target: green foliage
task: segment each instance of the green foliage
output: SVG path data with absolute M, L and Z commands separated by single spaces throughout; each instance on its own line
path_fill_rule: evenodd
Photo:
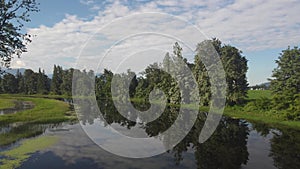
M 50 88 L 49 79 L 45 74 L 44 70 L 43 73 L 40 68 L 39 71 L 37 75 L 36 74 L 37 78 L 37 93 L 40 94 L 48 94 Z
M 150 64 L 140 76 L 136 77 L 135 73 L 128 71 L 127 75 L 123 74 L 114 74 L 105 69 L 103 74 L 96 78 L 96 90 L 97 98 L 110 98 L 111 80 L 113 76 L 117 76 L 120 78 L 125 78 L 125 76 L 134 76 L 133 80 L 131 81 L 129 93 L 130 97 L 134 97 L 143 100 L 148 100 L 150 92 L 155 89 L 160 89 L 165 93 L 168 103 L 180 105 L 181 100 L 181 95 L 179 87 L 179 83 L 175 80 L 180 78 L 180 84 L 185 84 L 185 86 L 190 86 L 189 78 L 187 80 L 188 74 L 184 74 L 184 69 L 182 61 L 191 68 L 199 87 L 199 93 L 202 107 L 210 104 L 211 88 L 209 76 L 205 66 L 200 59 L 200 52 L 196 55 L 194 64 L 188 63 L 186 59 L 183 58 L 182 53 L 182 49 L 177 41 L 173 47 L 173 52 L 171 55 L 167 52 L 162 63 L 156 63 Z M 247 64 L 247 60 L 241 55 L 241 51 L 234 47 L 227 45 L 222 45 L 221 41 L 214 39 L 210 41 L 214 46 L 219 54 L 224 66 L 226 74 L 228 86 L 227 91 L 227 102 L 231 105 L 240 104 L 244 103 L 247 93 L 247 87 L 248 85 L 246 77 L 246 73 L 248 69 Z M 121 82 L 117 82 L 120 83 L 118 89 L 122 88 Z M 186 101 L 188 100 L 184 99 L 182 100 Z
M 0 93 L 4 93 L 15 94 L 15 93 L 32 95 L 34 94 L 38 94 L 42 95 L 50 93 L 54 95 L 60 95 L 71 96 L 72 92 L 72 81 L 74 69 L 63 70 L 61 66 L 54 65 L 53 75 L 52 79 L 48 78 L 44 70 L 39 69 L 39 71 L 35 72 L 30 69 L 25 70 L 24 74 L 21 74 L 18 70 L 15 76 L 11 74 L 5 74 L 1 77 L 0 75 Z M 90 75 L 93 76 L 95 75 Z
M 0 118 L 0 122 L 1 124 L 17 122 L 39 123 L 47 123 L 62 122 L 70 119 L 72 120 L 76 117 L 70 116 L 70 117 L 65 114 L 69 110 L 69 106 L 67 103 L 56 100 L 40 98 L 23 97 L 13 96 L 8 96 L 9 100 L 10 99 L 25 101 L 29 101 L 31 102 L 36 106 L 32 109 L 26 110 L 19 112 L 15 114 L 11 114 L 1 115 Z
M 17 87 L 16 85 L 17 81 L 14 75 L 7 73 L 9 74 L 5 74 L 3 77 L 2 82 L 1 80 L 1 85 L 3 93 L 16 93 L 17 91 Z
M 142 99 L 147 100 L 149 97 L 150 92 L 156 88 L 161 90 L 165 93 L 167 100 L 168 103 L 175 104 L 180 104 L 181 97 L 180 92 L 179 86 L 175 79 L 171 77 L 170 72 L 173 72 L 174 75 L 176 75 L 176 71 L 174 69 L 174 65 L 180 65 L 179 63 L 182 59 L 183 61 L 182 53 L 182 49 L 178 43 L 175 43 L 173 47 L 173 55 L 170 56 L 168 52 L 165 56 L 162 64 L 156 63 L 150 64 L 145 70 L 142 74 L 143 76 L 138 78 L 138 84 L 136 88 L 136 92 L 135 97 L 140 98 L 144 98 Z M 177 77 L 180 79 L 185 79 L 182 77 Z
M 300 50 L 298 47 L 294 47 L 292 50 L 289 46 L 288 49 L 282 51 L 280 55 L 277 61 L 276 59 L 277 67 L 273 72 L 273 76 L 272 74 L 273 79 L 271 79 L 271 89 L 273 93 L 273 105 L 276 110 L 285 110 L 289 111 L 286 114 L 287 119 L 292 119 L 299 120 L 299 115 L 300 113 L 299 108 L 300 80 Z
M 0 98 L 0 109 L 4 109 L 11 108 L 15 106 L 14 101 L 13 99 Z
M 248 100 L 252 100 L 259 99 L 263 97 L 270 99 L 272 98 L 272 92 L 269 90 L 248 90 L 247 93 L 247 98 Z
M 95 85 L 96 91 L 96 95 L 97 99 L 110 99 L 112 97 L 111 92 L 111 84 L 113 76 L 113 73 L 110 71 L 106 69 L 104 69 L 104 73 L 101 75 L 96 77 L 96 87 Z
M 70 96 L 72 95 L 72 81 L 74 69 L 70 68 L 72 69 L 66 70 L 64 70 L 63 73 L 63 78 L 61 86 L 62 93 L 65 95 Z
M 248 103 L 244 108 L 246 111 L 267 111 L 272 109 L 271 99 L 270 99 L 266 97 L 262 97 L 260 98 L 259 98 L 255 100 Z
M 4 92 L 3 91 L 2 86 L 1 88 L 2 82 L 3 80 L 1 76 L 0 77 L 0 94 Z
M 242 52 L 236 48 L 229 45 L 226 45 L 221 48 L 221 52 L 220 56 L 223 63 L 224 69 L 225 69 L 227 86 L 228 86 L 227 93 L 227 101 L 229 105 L 240 104 L 242 104 L 245 100 L 247 92 L 248 83 L 247 82 L 246 74 L 248 69 L 246 57 L 242 56 Z
M 28 69 L 26 69 L 24 73 L 24 93 L 27 94 L 36 94 L 37 92 L 37 77 L 36 77 L 34 72 L 32 70 Z
M 230 105 L 238 105 L 244 103 L 246 98 L 248 85 L 246 75 L 248 68 L 247 63 L 247 59 L 243 56 L 241 51 L 234 47 L 229 45 L 222 45 L 222 42 L 219 40 L 214 38 L 214 39 L 207 41 L 215 47 L 215 51 L 209 51 L 209 53 L 216 51 L 220 58 L 223 64 L 224 70 L 226 74 L 227 90 L 227 103 Z M 202 105 L 208 105 L 210 100 L 211 94 L 210 88 L 211 84 L 208 74 L 207 69 L 201 59 L 201 53 L 202 55 L 201 46 L 201 42 L 197 47 L 197 54 L 195 58 L 194 74 L 198 83 L 201 100 Z
M 193 73 L 198 84 L 199 91 L 200 101 L 201 106 L 208 106 L 210 102 L 211 94 L 209 76 L 207 70 L 201 60 L 198 54 L 197 56 L 196 54 L 194 62 L 195 64 L 193 71 Z
M 17 87 L 17 92 L 20 93 L 24 93 L 25 84 L 25 80 L 23 76 L 19 71 L 20 70 L 17 70 L 16 77 L 17 83 L 15 84 Z
M 61 86 L 63 82 L 63 70 L 61 66 L 58 66 L 54 65 L 53 72 L 53 74 L 51 84 L 51 93 L 54 94 L 58 94 L 58 95 L 62 94 L 61 90 Z
M 1 0 L 0 3 L 0 66 L 9 67 L 12 58 L 15 53 L 18 56 L 27 51 L 26 47 L 27 43 L 31 42 L 31 35 L 24 33 L 23 27 L 25 23 L 30 21 L 30 12 L 38 12 L 38 3 L 34 0 Z
M 296 94 L 298 95 L 295 95 L 295 99 L 292 103 L 287 111 L 286 116 L 287 119 L 292 120 L 300 120 L 300 94 Z
M 52 136 L 42 136 L 44 137 L 40 137 L 29 140 L 23 141 L 20 146 L 11 150 L 8 150 L 0 153 L 1 157 L 2 156 L 8 157 L 4 159 L 0 159 L 0 163 L 1 163 L 0 169 L 14 169 L 20 167 L 22 163 L 28 159 L 31 155 L 32 154 L 38 151 L 43 150 L 51 146 L 57 142 L 59 138 Z

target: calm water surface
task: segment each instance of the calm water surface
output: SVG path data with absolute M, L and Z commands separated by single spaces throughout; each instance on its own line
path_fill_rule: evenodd
M 217 129 L 211 138 L 203 144 L 197 142 L 202 121 L 198 120 L 188 135 L 175 147 L 171 150 L 163 154 L 148 158 L 138 159 L 123 158 L 112 154 L 100 148 L 87 137 L 79 124 L 41 124 L 37 125 L 21 124 L 9 124 L 0 126 L 0 137 L 7 136 L 19 133 L 28 133 L 27 138 L 33 137 L 41 134 L 48 135 L 53 135 L 59 137 L 59 142 L 45 150 L 33 154 L 20 168 L 21 169 L 91 169 L 99 168 L 116 169 L 133 169 L 146 168 L 153 169 L 184 168 L 215 169 L 219 168 L 228 169 L 236 169 L 240 168 L 247 169 L 298 169 L 300 165 L 300 132 L 295 130 L 283 129 L 272 129 L 265 125 L 252 123 L 242 120 L 227 118 L 223 117 Z M 133 130 L 141 129 L 141 126 L 129 121 L 118 115 L 114 108 L 103 110 L 103 113 L 108 124 L 124 134 Z M 142 127 L 145 134 L 155 136 L 165 129 L 163 125 L 167 123 L 163 115 L 159 119 L 148 125 Z M 0 145 L 0 151 L 4 151 L 8 149 L 13 149 L 18 143 L 17 139 L 15 142 L 7 145 L 4 144 Z M 96 116 L 89 119 L 80 119 L 81 122 L 87 122 L 92 123 Z M 164 114 L 167 114 L 177 109 L 168 108 Z M 125 142 L 122 146 L 126 146 Z M 166 124 L 165 128 L 169 127 Z

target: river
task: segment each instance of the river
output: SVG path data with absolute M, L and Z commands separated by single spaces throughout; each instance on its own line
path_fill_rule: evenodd
M 211 138 L 202 144 L 198 143 L 198 137 L 193 137 L 200 133 L 197 125 L 201 125 L 199 120 L 194 126 L 188 135 L 179 144 L 169 151 L 162 154 L 147 158 L 136 159 L 121 157 L 110 153 L 101 148 L 92 141 L 86 134 L 79 123 L 72 124 L 68 123 L 54 124 L 26 124 L 18 123 L 4 125 L 0 126 L 0 135 L 4 136 L 15 135 L 19 133 L 29 133 L 22 139 L 29 139 L 41 135 L 47 135 L 59 137 L 59 141 L 54 145 L 44 150 L 35 153 L 18 168 L 23 169 L 38 169 L 42 168 L 55 169 L 89 169 L 102 168 L 113 169 L 153 168 L 157 169 L 178 168 L 218 169 L 216 168 L 229 169 L 236 169 L 240 168 L 247 169 L 297 169 L 300 165 L 300 131 L 289 129 L 279 129 L 271 128 L 266 125 L 257 123 L 251 123 L 244 120 L 223 117 L 218 127 Z M 118 116 L 113 108 L 104 110 L 104 117 L 106 117 L 107 125 L 115 128 L 123 133 L 127 133 L 134 130 L 141 129 L 138 125 L 125 120 L 125 118 Z M 163 127 L 159 121 L 154 121 L 151 125 L 146 125 L 142 129 L 146 135 L 156 135 L 161 132 Z M 5 151 L 17 147 L 20 139 L 10 144 L 1 144 L 0 151 Z M 90 119 L 81 119 L 80 122 L 87 121 L 91 122 Z M 131 146 L 124 142 L 123 147 Z M 105 140 L 109 142 L 113 140 Z M 166 111 L 172 111 L 167 109 Z

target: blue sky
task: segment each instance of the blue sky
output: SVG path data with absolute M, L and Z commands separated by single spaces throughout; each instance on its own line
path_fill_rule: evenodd
M 39 0 L 41 12 L 32 14 L 32 21 L 26 25 L 26 30 L 30 33 L 36 35 L 32 43 L 28 47 L 28 52 L 23 55 L 21 59 L 15 59 L 12 64 L 12 67 L 24 67 L 36 70 L 40 67 L 44 68 L 50 74 L 54 63 L 67 68 L 75 66 L 83 44 L 87 42 L 89 38 L 103 26 L 115 20 L 135 13 L 150 12 L 159 12 L 166 13 L 177 16 L 189 22 L 194 24 L 204 33 L 206 37 L 216 37 L 226 44 L 230 44 L 239 48 L 249 61 L 248 82 L 252 85 L 264 82 L 271 76 L 272 70 L 276 67 L 275 62 L 281 51 L 289 46 L 299 45 L 300 36 L 299 32 L 300 28 L 299 12 L 300 6 L 300 2 L 293 0 L 282 1 L 278 0 L 254 1 L 246 1 L 236 0 L 224 1 L 218 0 L 213 2 L 204 0 L 195 1 L 191 0 L 153 1 L 143 0 L 135 0 L 131 1 L 127 0 L 116 1 L 106 0 Z M 112 29 L 101 36 L 102 40 L 107 39 L 115 39 L 114 34 L 118 31 L 130 32 L 127 28 L 127 23 L 119 22 L 120 29 Z M 165 29 L 169 32 L 175 34 L 176 29 L 186 29 L 183 27 L 170 28 L 166 25 Z M 102 43 L 106 48 L 110 46 L 112 42 Z M 130 22 L 131 26 L 135 24 L 139 27 L 139 20 L 135 22 Z M 86 59 L 94 59 L 87 56 Z M 188 60 L 192 60 L 191 56 Z

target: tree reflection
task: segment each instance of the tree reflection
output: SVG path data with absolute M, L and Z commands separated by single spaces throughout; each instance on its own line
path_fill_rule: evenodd
M 209 140 L 202 144 L 198 143 L 198 137 L 200 133 L 202 128 L 204 121 L 199 118 L 195 125 L 193 129 L 185 138 L 182 142 L 175 147 L 172 151 L 176 160 L 176 163 L 179 164 L 182 159 L 182 152 L 188 151 L 188 147 L 193 146 L 196 162 L 199 169 L 215 169 L 219 168 L 226 169 L 235 169 L 240 168 L 241 164 L 246 164 L 248 160 L 247 141 L 249 130 L 246 123 L 234 119 L 224 118 L 221 121 L 216 131 Z
M 171 150 L 168 152 L 174 155 L 175 163 L 179 165 L 184 158 L 183 154 L 192 148 L 194 152 L 196 163 L 199 169 L 205 169 L 210 168 L 215 169 L 219 168 L 226 169 L 238 169 L 242 164 L 246 164 L 248 160 L 247 142 L 249 131 L 249 129 L 246 122 L 234 119 L 226 118 L 222 119 L 217 129 L 210 139 L 202 144 L 198 143 L 199 135 L 206 120 L 207 113 L 199 113 L 195 124 L 185 138 Z M 142 128 L 149 137 L 152 137 L 160 135 L 170 127 L 173 125 L 178 116 L 179 108 L 177 107 L 168 106 L 159 118 L 146 124 L 139 124 L 136 122 L 131 121 L 119 114 L 114 105 L 112 100 L 99 100 L 98 104 L 101 114 L 91 114 L 80 120 L 84 122 L 93 122 L 97 118 L 102 118 L 106 125 L 110 125 L 114 123 L 120 124 L 120 125 L 129 129 L 135 126 Z M 181 124 L 177 128 L 179 131 L 168 133 L 169 135 L 164 135 L 164 144 L 168 149 L 168 143 L 175 134 L 184 134 L 185 124 Z M 133 106 L 137 107 L 147 107 L 140 103 Z M 187 118 L 186 123 L 190 122 Z M 127 110 L 125 106 L 123 110 Z M 131 115 L 129 111 L 128 116 Z
M 223 118 L 218 127 L 216 131 L 210 139 L 206 142 L 202 144 L 196 143 L 195 150 L 196 148 L 195 154 L 198 166 L 198 168 L 204 169 L 209 168 L 216 169 L 214 168 L 231 169 L 235 169 L 240 168 L 241 164 L 246 164 L 248 160 L 247 139 L 249 132 L 249 130 L 246 123 L 233 119 Z
M 1 124 L 0 127 L 0 149 L 2 148 L 10 145 L 17 142 L 22 139 L 29 138 L 33 137 L 38 136 L 44 133 L 46 129 L 54 128 L 59 126 L 61 124 L 39 124 L 21 123 L 13 123 L 9 124 Z
M 267 124 L 263 123 L 252 123 L 252 128 L 258 132 L 261 136 L 266 137 L 270 132 L 270 128 Z
M 271 151 L 270 156 L 273 157 L 274 163 L 275 166 L 280 169 L 298 169 L 300 165 L 300 135 L 299 131 L 295 130 L 282 130 L 280 134 L 275 132 L 273 133 L 274 135 L 272 139 L 270 140 L 271 144 Z

